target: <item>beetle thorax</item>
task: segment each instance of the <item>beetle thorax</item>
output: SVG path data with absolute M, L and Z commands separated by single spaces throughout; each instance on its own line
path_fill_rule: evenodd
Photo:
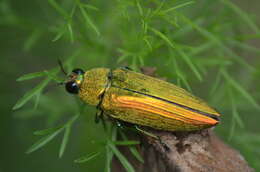
M 80 88 L 79 97 L 86 103 L 92 105 L 98 105 L 101 100 L 101 99 L 100 95 L 105 91 L 108 81 L 108 77 L 109 69 L 105 68 L 96 68 L 85 72 L 83 81 L 82 82 Z

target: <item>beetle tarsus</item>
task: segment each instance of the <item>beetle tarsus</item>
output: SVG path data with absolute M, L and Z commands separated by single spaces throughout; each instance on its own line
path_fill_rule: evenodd
M 133 71 L 133 69 L 128 66 L 121 66 L 120 68 L 124 70 L 128 70 Z
M 167 144 L 163 142 L 159 136 L 154 135 L 154 134 L 144 130 L 140 128 L 136 125 L 135 126 L 136 130 L 150 137 L 157 139 L 164 149 L 168 152 L 170 151 L 170 149 L 167 145 Z
M 109 81 L 110 83 L 113 77 L 113 74 L 111 68 L 109 72 L 108 71 L 108 76 L 107 76 Z
M 103 110 L 99 109 L 98 110 L 95 115 L 95 123 L 99 123 L 100 119 L 101 117 L 102 119 L 103 114 Z
M 160 137 L 159 136 L 157 137 L 160 143 L 167 153 L 168 151 L 169 153 L 170 149 L 166 143 L 162 141 Z

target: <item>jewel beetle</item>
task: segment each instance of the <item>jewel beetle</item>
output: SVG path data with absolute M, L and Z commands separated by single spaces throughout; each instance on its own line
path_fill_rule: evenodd
M 65 84 L 65 87 L 68 92 L 73 94 L 77 94 L 83 102 L 95 106 L 106 115 L 115 119 L 129 123 L 153 128 L 155 129 L 169 131 L 191 131 L 205 129 L 217 125 L 220 119 L 220 114 L 215 109 L 210 107 L 204 101 L 181 88 L 173 84 L 160 79 L 148 76 L 141 73 L 135 72 L 126 68 L 118 68 L 113 70 L 108 68 L 95 68 L 85 72 L 81 69 L 74 69 Z

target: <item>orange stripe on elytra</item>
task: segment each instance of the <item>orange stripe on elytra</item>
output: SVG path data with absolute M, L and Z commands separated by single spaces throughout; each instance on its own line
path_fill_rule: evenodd
M 130 96 L 120 96 L 116 97 L 112 96 L 116 99 L 117 102 L 121 102 L 119 106 L 133 108 L 140 109 L 149 112 L 162 115 L 163 116 L 170 118 L 175 118 L 173 119 L 179 120 L 190 123 L 197 124 L 205 123 L 209 124 L 214 125 L 218 123 L 219 122 L 215 120 L 206 116 L 204 116 L 195 112 L 187 110 L 177 106 L 171 105 L 173 104 L 166 103 L 162 101 L 148 98 L 142 98 Z
M 131 103 L 132 104 L 128 103 L 122 103 L 121 102 L 120 107 L 124 107 L 133 108 L 148 112 L 158 114 L 162 114 L 160 115 L 168 117 L 173 115 L 172 113 L 156 108 L 149 105 L 143 104 L 143 105 L 139 103 L 138 104 L 136 103 L 137 104 Z M 182 121 L 187 123 L 198 124 L 202 124 L 197 122 L 199 121 L 195 121 L 187 118 L 186 119 L 180 116 L 176 115 L 175 117 L 174 115 L 174 119 Z

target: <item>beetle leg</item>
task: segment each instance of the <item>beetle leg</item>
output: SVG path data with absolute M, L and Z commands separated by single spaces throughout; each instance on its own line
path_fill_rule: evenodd
M 167 145 L 167 144 L 162 141 L 160 137 L 153 134 L 149 132 L 142 129 L 136 125 L 135 124 L 135 129 L 140 132 L 150 137 L 152 137 L 158 140 L 161 145 L 163 146 L 166 151 L 170 151 L 170 149 Z
M 99 95 L 100 99 L 100 100 L 96 107 L 97 111 L 95 117 L 95 122 L 98 123 L 101 116 L 102 118 L 103 114 L 103 109 L 101 107 L 102 101 L 104 96 L 104 92 Z
M 159 137 L 149 132 L 142 129 L 136 125 L 135 124 L 135 129 L 139 132 L 150 137 L 152 137 L 156 139 L 159 139 Z
M 105 117 L 103 115 L 103 111 L 102 113 L 101 120 L 104 130 L 108 129 L 107 128 L 106 122 L 103 117 Z
M 116 120 L 116 124 L 118 128 L 123 129 L 124 129 L 124 126 L 120 121 Z
M 102 117 L 103 119 L 103 110 L 97 108 L 97 111 L 95 115 L 95 123 L 98 123 L 99 122 Z
M 107 126 L 105 122 L 104 115 L 104 111 L 102 109 L 98 109 L 95 116 L 95 123 L 97 123 L 101 120 L 103 126 L 106 131 L 107 127 Z
M 128 66 L 121 66 L 120 68 L 124 70 L 128 70 L 133 71 L 133 69 Z
M 101 107 L 103 100 L 103 99 L 105 95 L 106 90 L 110 87 L 112 79 L 112 70 L 110 70 L 107 77 L 108 77 L 108 82 L 105 87 L 105 89 L 99 96 L 100 101 L 99 102 L 96 107 L 97 111 L 95 117 L 95 122 L 98 123 L 101 118 L 102 122 L 102 123 L 105 129 L 106 129 L 106 125 L 103 117 L 103 112 L 104 112 L 102 108 Z
M 108 77 L 109 82 L 112 80 L 113 76 L 112 70 L 111 69 L 108 73 L 107 77 Z

